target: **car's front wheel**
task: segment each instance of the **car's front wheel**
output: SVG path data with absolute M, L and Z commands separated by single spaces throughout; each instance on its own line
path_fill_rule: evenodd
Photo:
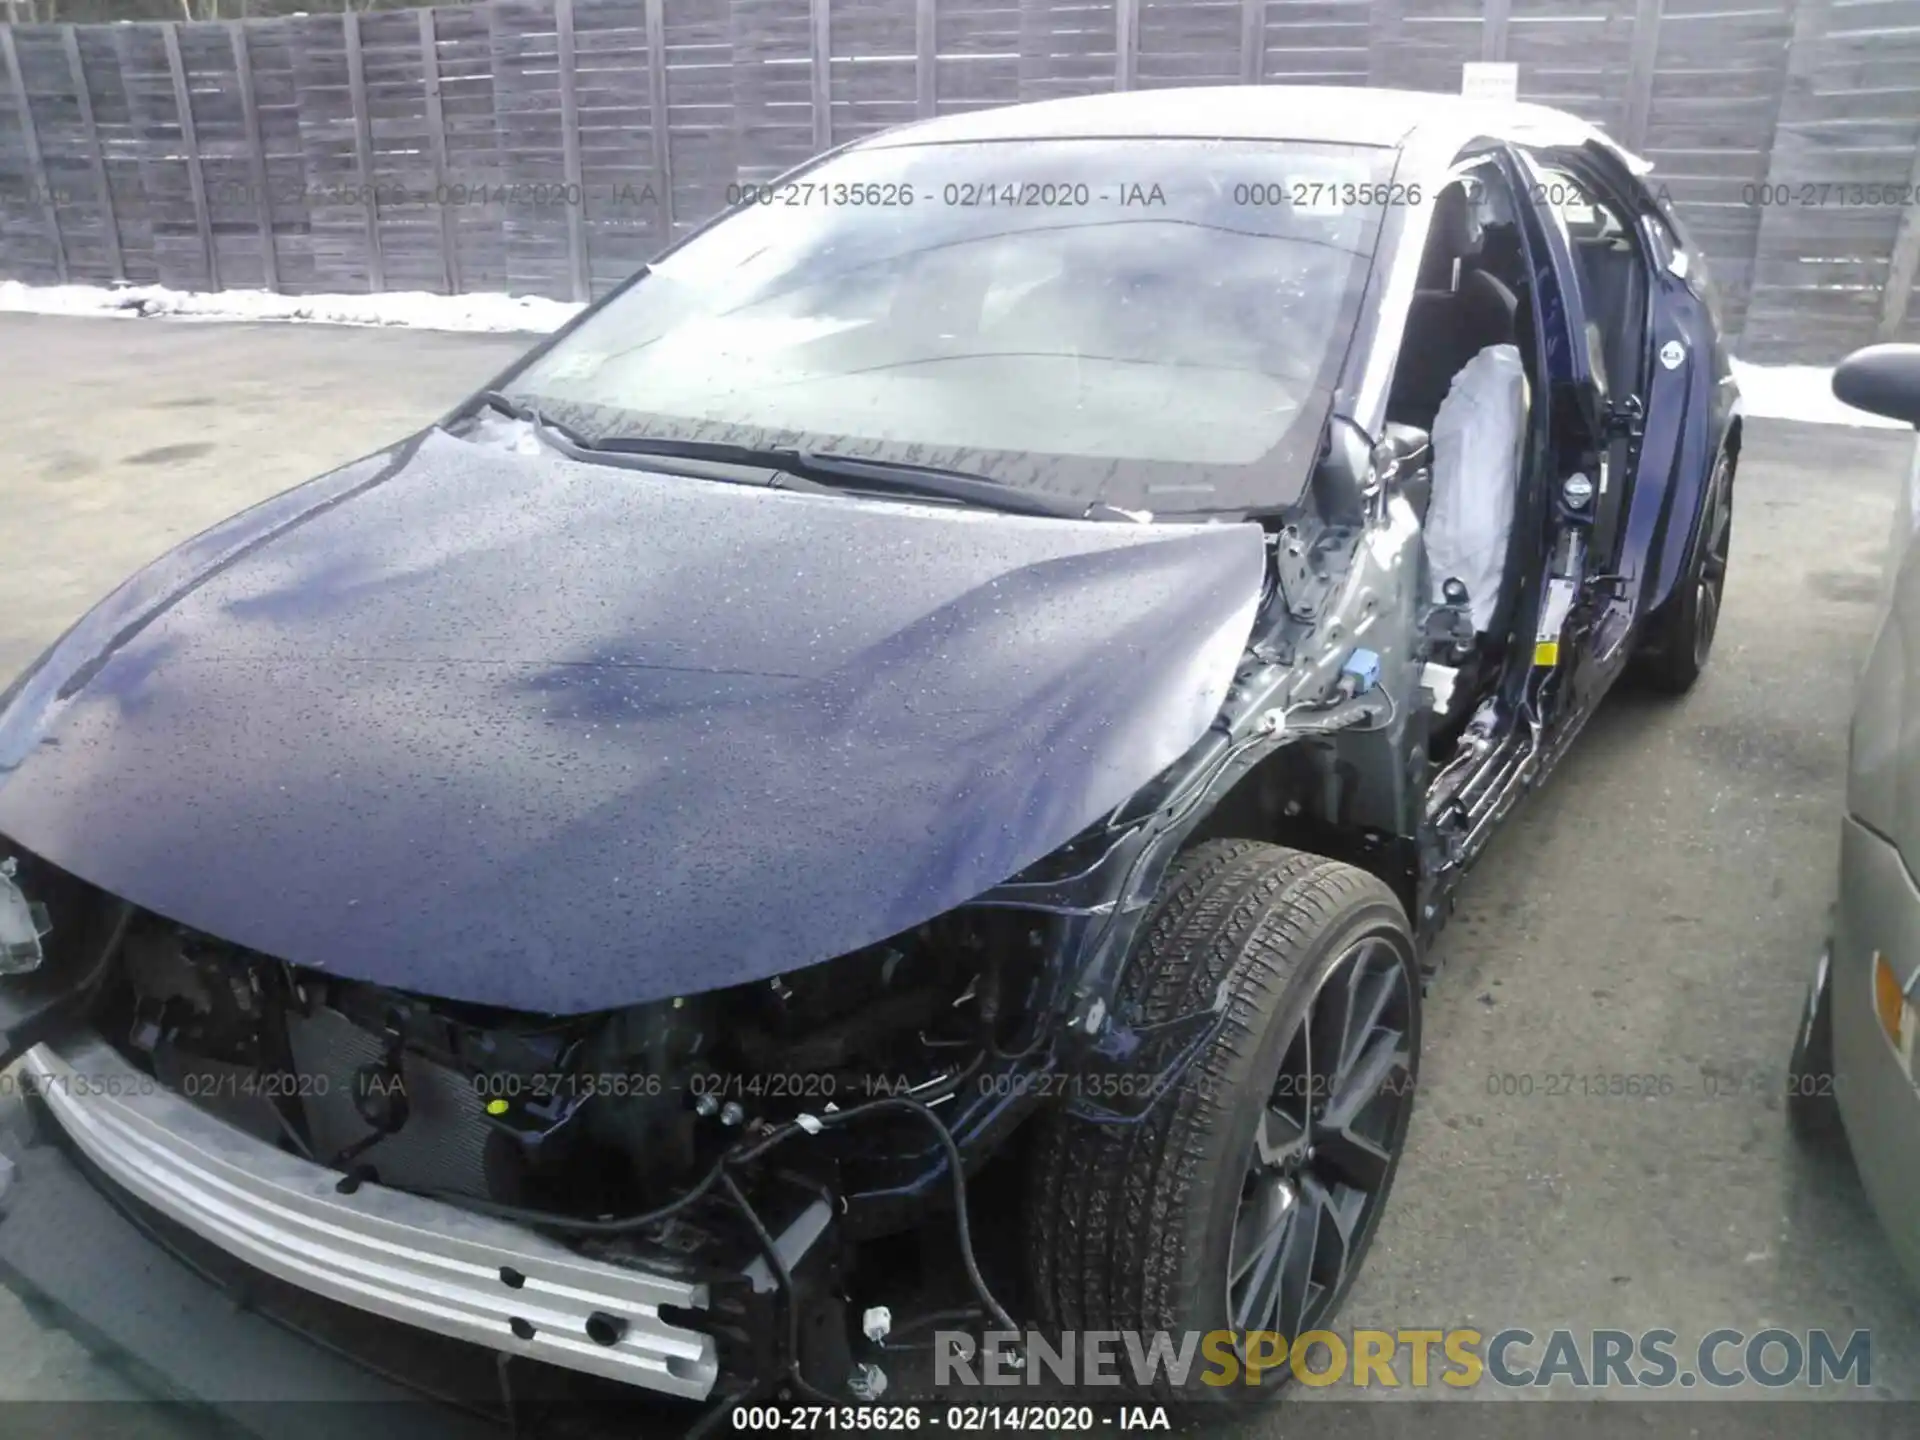
M 1178 1394 L 1236 1401 L 1269 1395 L 1290 1372 L 1283 1357 L 1293 1338 L 1326 1324 L 1360 1268 L 1387 1199 L 1410 1122 L 1420 1043 L 1420 979 L 1405 914 L 1389 887 L 1366 872 L 1314 855 L 1237 839 L 1202 843 L 1176 861 L 1147 920 L 1120 1000 L 1142 1025 L 1206 1009 L 1225 985 L 1226 1019 L 1176 1087 L 1141 1122 L 1115 1125 L 1057 1113 L 1042 1134 L 1030 1189 L 1031 1272 L 1042 1322 L 1058 1331 L 1166 1332 L 1177 1349 L 1190 1337 L 1227 1330 L 1236 1373 L 1198 1358 Z M 1164 1372 L 1146 1390 L 1176 1394 Z M 1247 1341 L 1249 1332 L 1273 1332 L 1286 1339 Z M 1245 1360 L 1267 1363 L 1251 1376 Z

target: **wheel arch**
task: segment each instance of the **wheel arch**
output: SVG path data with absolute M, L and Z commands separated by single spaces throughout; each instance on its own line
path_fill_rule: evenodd
M 1658 602 L 1641 610 L 1635 618 L 1642 637 L 1650 638 L 1681 601 L 1679 583 L 1686 573 L 1701 539 L 1701 530 L 1711 487 L 1709 483 L 1715 465 L 1723 453 L 1727 456 L 1730 468 L 1729 483 L 1736 473 L 1743 438 L 1744 418 L 1735 412 L 1712 446 L 1705 451 L 1706 463 L 1702 468 L 1700 482 L 1694 486 L 1684 516 L 1683 527 L 1684 543 L 1679 550 L 1671 574 L 1662 573 L 1659 578 L 1667 588 Z
M 1370 753 L 1355 754 L 1350 747 L 1326 741 L 1303 741 L 1281 747 L 1242 774 L 1182 841 L 1181 851 L 1211 840 L 1244 839 L 1265 842 L 1343 862 L 1377 877 L 1391 889 L 1409 918 L 1417 913 L 1419 886 L 1418 844 L 1384 807 L 1371 804 L 1361 772 L 1363 765 L 1396 763 L 1384 743 Z
M 1234 1166 L 1282 1166 L 1282 1181 L 1335 1157 L 1333 1177 L 1313 1175 L 1324 1197 L 1339 1183 L 1366 1194 L 1358 1215 L 1343 1198 L 1352 1226 L 1338 1275 L 1327 1277 L 1319 1312 L 1284 1328 L 1305 1332 L 1332 1316 L 1361 1263 L 1390 1194 L 1419 1080 L 1421 990 L 1412 940 L 1396 902 L 1377 879 L 1317 855 L 1236 839 L 1187 850 L 1155 908 L 1147 961 L 1133 996 L 1156 1027 L 1180 1023 L 1181 1014 L 1210 996 L 1218 1019 L 1195 1059 L 1198 1078 L 1163 1087 L 1156 1103 L 1128 1124 L 1082 1113 L 1077 1103 L 1053 1107 L 1031 1137 L 1025 1211 L 1032 1289 L 1042 1330 L 1218 1331 L 1235 1323 L 1233 1289 L 1244 1187 Z M 1346 1068 L 1336 1047 L 1332 1077 L 1373 1072 L 1373 1088 L 1392 1080 L 1402 1100 L 1376 1115 L 1366 1139 L 1376 1162 L 1368 1179 L 1343 1174 L 1323 1121 L 1352 1142 L 1351 1128 L 1338 1115 L 1341 1081 L 1333 1078 L 1324 1093 L 1312 1082 L 1310 1053 L 1290 1042 L 1311 1024 L 1322 982 L 1352 961 L 1370 966 L 1369 951 L 1405 978 L 1399 994 L 1358 1012 L 1378 1023 L 1399 1002 L 1401 1019 L 1386 1021 L 1403 1051 L 1390 1067 Z M 1328 1099 L 1294 1120 L 1291 1141 L 1262 1117 L 1290 1063 L 1306 1069 L 1305 1081 L 1284 1094 Z M 1154 1398 L 1259 1403 L 1278 1386 L 1183 1389 L 1161 1371 L 1150 1386 Z

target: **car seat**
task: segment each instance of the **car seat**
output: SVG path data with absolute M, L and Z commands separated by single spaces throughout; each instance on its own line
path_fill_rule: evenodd
M 1464 189 L 1451 187 L 1441 193 L 1409 313 L 1387 406 L 1387 420 L 1430 430 L 1455 377 L 1475 357 L 1490 346 L 1517 343 L 1520 300 L 1511 288 L 1476 263 L 1481 247 L 1481 230 Z

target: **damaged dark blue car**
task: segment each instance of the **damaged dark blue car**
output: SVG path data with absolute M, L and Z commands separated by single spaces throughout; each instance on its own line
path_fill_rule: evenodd
M 1097 96 L 942 118 L 865 139 L 757 187 L 432 428 L 216 526 L 136 576 L 77 624 L 0 700 L 0 1026 L 33 1091 L 43 1146 L 159 1241 L 341 1349 L 345 1315 L 379 1327 L 386 1371 L 434 1389 L 414 1343 L 499 1363 L 487 1383 L 583 1375 L 709 1407 L 778 1392 L 842 1401 L 908 1393 L 915 1345 L 932 1329 L 1304 1332 L 1334 1313 L 1379 1224 L 1414 1104 L 1429 950 L 1457 885 L 1513 803 L 1546 775 L 1619 675 L 1683 691 L 1708 661 L 1724 581 L 1741 419 L 1702 264 L 1635 159 L 1569 115 L 1423 94 L 1255 87 Z

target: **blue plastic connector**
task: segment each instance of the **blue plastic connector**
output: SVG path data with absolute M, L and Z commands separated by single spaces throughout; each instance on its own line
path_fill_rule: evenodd
M 1379 655 L 1371 649 L 1356 648 L 1343 664 L 1341 672 L 1344 687 L 1349 695 L 1356 696 L 1370 691 L 1379 684 L 1381 673 L 1381 661 Z

